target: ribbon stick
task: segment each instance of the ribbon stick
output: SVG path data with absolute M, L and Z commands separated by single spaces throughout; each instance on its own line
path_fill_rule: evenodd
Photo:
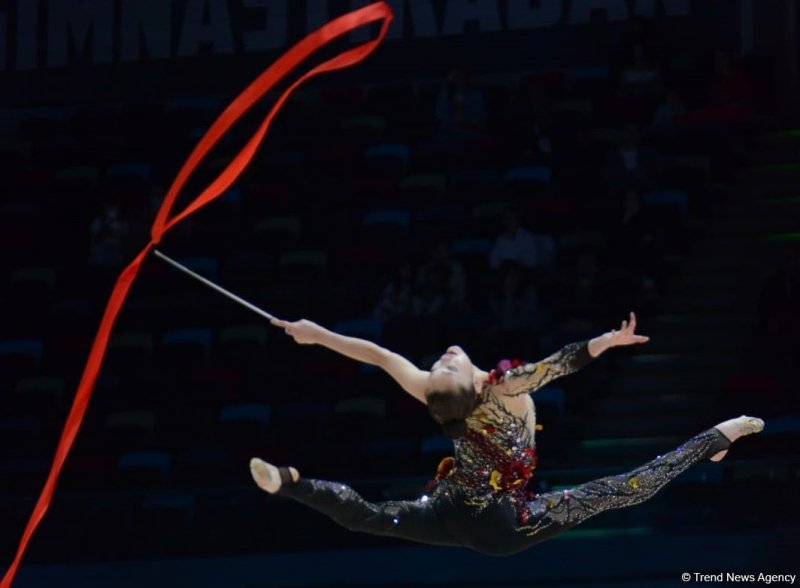
M 238 303 L 266 318 L 270 320 L 276 318 L 267 312 L 238 296 L 198 274 L 176 261 L 167 256 L 157 249 L 154 249 L 154 254 L 162 259 L 180 271 L 185 273 L 219 292 Z
M 201 139 L 177 175 L 156 216 L 151 232 L 151 240 L 119 276 L 105 310 L 59 441 L 48 477 L 22 535 L 15 557 L 0 583 L 0 588 L 10 587 L 32 535 L 48 509 L 61 471 L 81 425 L 105 354 L 112 328 L 132 285 L 147 254 L 173 226 L 216 198 L 234 183 L 252 159 L 275 116 L 294 90 L 305 81 L 321 73 L 342 69 L 361 62 L 375 50 L 384 39 L 393 16 L 390 7 L 382 0 L 344 15 L 326 24 L 295 45 L 269 67 L 228 106 Z M 363 26 L 381 22 L 380 34 L 375 39 L 345 51 L 305 73 L 282 94 L 273 106 L 256 132 L 239 153 L 207 188 L 179 214 L 170 217 L 172 207 L 179 193 L 196 168 L 215 145 L 244 114 L 291 71 L 319 49 L 332 41 L 343 37 Z

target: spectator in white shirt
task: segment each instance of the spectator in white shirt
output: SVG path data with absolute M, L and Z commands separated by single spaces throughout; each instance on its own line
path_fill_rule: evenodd
M 498 270 L 503 262 L 512 261 L 519 263 L 526 269 L 551 270 L 554 261 L 556 245 L 554 240 L 549 235 L 537 235 L 521 227 L 518 213 L 510 208 L 504 215 L 503 222 L 505 230 L 496 240 L 490 255 L 490 264 L 493 270 Z

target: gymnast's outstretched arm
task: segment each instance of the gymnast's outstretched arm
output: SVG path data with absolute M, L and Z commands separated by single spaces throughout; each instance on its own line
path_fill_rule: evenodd
M 271 324 L 282 329 L 299 344 L 318 344 L 358 361 L 380 367 L 385 371 L 407 392 L 422 403 L 426 403 L 424 392 L 429 372 L 418 368 L 407 359 L 370 341 L 354 337 L 346 336 L 333 332 L 311 321 L 305 319 L 294 322 L 272 319 Z
M 619 330 L 613 330 L 588 340 L 568 344 L 541 361 L 524 364 L 506 371 L 504 375 L 504 381 L 498 385 L 498 391 L 502 396 L 513 397 L 534 392 L 557 378 L 574 373 L 588 364 L 606 350 L 611 347 L 648 342 L 650 337 L 635 334 L 636 322 L 635 314 L 631 312 L 629 317 L 630 321 L 623 320 Z

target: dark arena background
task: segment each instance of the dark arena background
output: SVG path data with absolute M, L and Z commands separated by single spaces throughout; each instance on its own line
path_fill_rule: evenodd
M 448 345 L 459 343 L 484 370 L 506 356 L 538 361 L 564 345 L 615 329 L 634 310 L 647 345 L 610 349 L 589 366 L 536 392 L 538 465 L 530 484 L 542 492 L 633 469 L 719 421 L 748 413 L 765 419 L 765 431 L 735 443 L 724 461 L 697 463 L 645 503 L 608 512 L 514 557 L 492 558 L 461 548 L 432 547 L 349 531 L 310 509 L 260 491 L 247 468 L 251 456 L 296 467 L 306 476 L 347 482 L 370 500 L 417 499 L 452 446 L 423 407 L 384 373 L 317 346 L 299 346 L 269 322 L 148 254 L 116 322 L 90 402 L 49 506 L 21 561 L 13 587 L 520 587 L 591 588 L 766 584 L 770 575 L 800 572 L 800 390 L 797 373 L 800 357 L 800 7 L 792 0 L 391 0 L 394 20 L 383 43 L 361 64 L 313 78 L 296 91 L 277 115 L 253 161 L 226 193 L 166 234 L 158 248 L 196 272 L 286 320 L 309 318 L 335 331 L 375 341 L 427 369 Z M 290 47 L 324 23 L 370 2 L 327 0 L 7 0 L 0 5 L 0 302 L 0 570 L 10 564 L 48 474 L 103 312 L 117 277 L 150 240 L 150 227 L 171 183 L 196 144 L 235 96 Z M 374 24 L 326 47 L 282 81 L 216 145 L 180 194 L 174 211 L 184 208 L 233 160 L 283 89 L 314 65 L 376 36 Z M 517 229 L 529 238 L 525 250 L 504 248 L 501 236 Z M 734 583 L 727 573 L 753 576 Z

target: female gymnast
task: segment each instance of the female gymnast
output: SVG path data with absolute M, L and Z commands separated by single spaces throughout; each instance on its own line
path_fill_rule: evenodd
M 552 537 L 603 511 L 631 506 L 647 500 L 671 480 L 700 460 L 720 461 L 736 438 L 763 430 L 763 420 L 745 415 L 727 420 L 692 437 L 677 448 L 629 472 L 587 482 L 572 489 L 535 494 L 527 486 L 536 465 L 535 445 L 536 415 L 531 393 L 555 379 L 577 371 L 610 347 L 646 343 L 650 337 L 635 334 L 636 318 L 633 312 L 620 328 L 586 341 L 571 343 L 537 363 L 503 362 L 489 373 L 476 367 L 462 348 L 452 345 L 428 371 L 418 369 L 410 361 L 371 342 L 339 335 L 307 320 L 289 322 L 273 318 L 270 323 L 281 328 L 299 344 L 320 344 L 351 358 L 383 368 L 402 388 L 423 403 L 447 436 L 454 439 L 455 457 L 443 459 L 425 494 L 415 501 L 368 502 L 346 484 L 301 477 L 294 467 L 277 467 L 257 458 L 250 460 L 251 473 L 259 487 L 270 493 L 296 500 L 326 515 L 349 530 L 402 538 L 424 544 L 467 547 L 490 556 L 512 555 Z

